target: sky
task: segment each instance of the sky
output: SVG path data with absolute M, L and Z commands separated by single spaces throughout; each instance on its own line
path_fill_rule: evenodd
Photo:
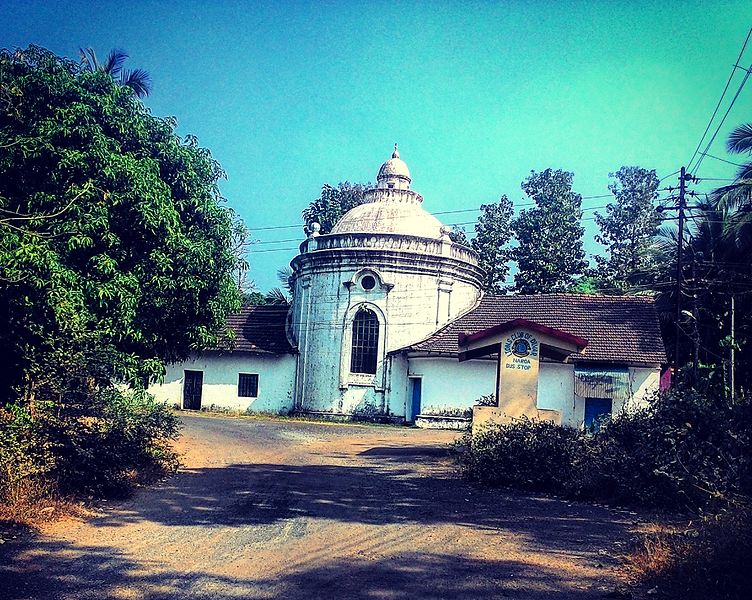
M 156 116 L 176 116 L 180 135 L 194 134 L 228 172 L 220 187 L 230 206 L 239 213 L 253 233 L 250 276 L 262 292 L 277 285 L 276 270 L 288 264 L 303 236 L 300 213 L 326 183 L 374 181 L 379 165 L 390 156 L 395 141 L 411 171 L 414 189 L 424 196 L 424 208 L 433 213 L 470 209 L 464 213 L 437 215 L 445 224 L 474 222 L 478 206 L 506 194 L 518 205 L 526 202 L 519 183 L 532 171 L 558 167 L 574 173 L 574 189 L 585 197 L 585 248 L 590 253 L 601 251 L 594 241 L 593 207 L 602 207 L 609 198 L 587 198 L 608 193 L 609 174 L 623 165 L 640 165 L 666 177 L 690 161 L 730 74 L 752 22 L 751 1 L 432 2 L 388 1 L 272 2 L 18 1 L 0 0 L 0 48 L 40 45 L 60 55 L 77 58 L 79 47 L 93 47 L 102 58 L 114 47 L 129 53 L 128 67 L 148 70 L 153 81 L 153 94 L 144 101 Z M 739 162 L 724 152 L 724 140 L 732 128 L 752 118 L 752 82 L 743 89 L 708 153 Z M 705 178 L 733 178 L 734 166 L 706 157 L 698 173 Z M 723 115 L 745 72 L 737 68 L 719 115 Z M 752 67 L 752 39 L 740 63 Z M 693 189 L 707 191 L 720 182 L 702 181 Z M 675 174 L 661 185 L 676 184 Z

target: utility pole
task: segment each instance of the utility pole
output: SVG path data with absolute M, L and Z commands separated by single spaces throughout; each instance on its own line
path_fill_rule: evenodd
M 691 179 L 691 175 L 687 175 L 685 167 L 682 167 L 680 171 L 680 183 L 679 188 L 678 211 L 677 264 L 676 273 L 675 291 L 676 297 L 676 307 L 675 362 L 675 375 L 676 383 L 678 383 L 680 378 L 680 338 L 682 331 L 680 326 L 681 314 L 682 287 L 683 269 L 683 244 L 684 226 L 686 202 L 685 198 L 686 192 L 686 180 Z

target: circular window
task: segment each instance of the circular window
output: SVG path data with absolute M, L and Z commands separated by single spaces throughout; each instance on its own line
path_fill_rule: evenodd
M 361 280 L 361 285 L 364 290 L 369 291 L 373 289 L 376 285 L 376 281 L 374 277 L 370 275 L 365 275 Z

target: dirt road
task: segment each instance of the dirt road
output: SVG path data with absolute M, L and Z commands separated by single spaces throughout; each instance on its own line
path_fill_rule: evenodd
M 290 600 L 319 598 L 386 599 L 599 598 L 615 588 L 615 569 L 634 515 L 536 496 L 475 489 L 458 479 L 447 456 L 446 446 L 457 434 L 390 427 L 350 426 L 196 416 L 184 416 L 185 429 L 180 444 L 186 466 L 176 476 L 125 501 L 106 506 L 91 520 L 58 522 L 33 541 L 11 541 L 0 547 L 0 598 L 17 599 L 57 598 L 71 600 L 118 598 L 149 599 L 277 598 Z

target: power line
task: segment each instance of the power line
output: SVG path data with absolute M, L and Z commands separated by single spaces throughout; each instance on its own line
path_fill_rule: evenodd
M 744 87 L 752 72 L 752 62 L 747 70 L 729 106 L 715 131 L 705 147 L 703 153 L 697 161 L 694 167 L 694 174 L 697 174 L 706 154 L 717 136 L 727 117 L 734 105 Z M 750 29 L 750 33 L 752 33 L 752 29 Z
M 720 107 L 738 66 L 740 61 L 742 58 L 748 42 L 752 33 L 752 28 L 750 28 L 737 59 L 732 69 L 726 84 L 715 108 L 700 140 L 688 164 L 691 173 L 691 165 L 697 155 L 704 140 Z
M 700 153 L 701 154 L 708 157 L 725 163 L 739 167 L 742 167 L 746 165 L 744 165 L 715 156 L 704 152 Z

